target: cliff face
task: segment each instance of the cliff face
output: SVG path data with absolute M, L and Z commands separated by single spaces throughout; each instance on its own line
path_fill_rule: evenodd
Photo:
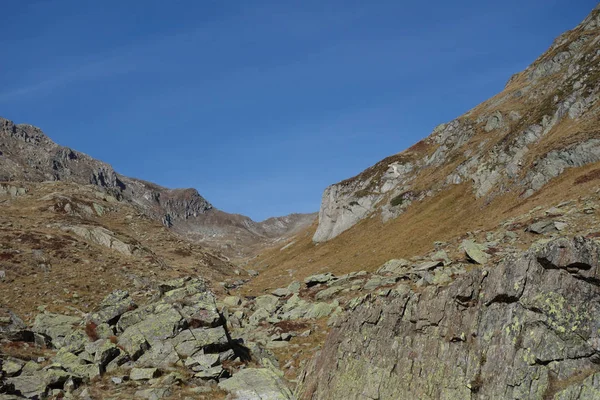
M 361 304 L 341 318 L 330 333 L 322 349 L 306 370 L 300 385 L 300 398 L 307 399 L 594 399 L 600 395 L 600 285 L 600 246 L 597 241 L 581 238 L 569 239 L 561 238 L 542 246 L 532 248 L 520 257 L 508 259 L 496 267 L 472 270 L 446 287 L 431 286 L 413 291 L 407 286 L 400 286 L 385 296 L 366 296 Z
M 600 161 L 600 132 L 598 128 L 600 109 L 598 102 L 600 87 L 600 6 L 596 8 L 580 25 L 556 39 L 551 48 L 524 71 L 513 76 L 501 93 L 451 122 L 438 126 L 429 137 L 403 152 L 387 158 L 353 178 L 328 187 L 324 192 L 319 217 L 319 225 L 313 239 L 317 243 L 330 240 L 368 217 L 376 215 L 385 222 L 403 213 L 413 204 L 463 183 L 468 183 L 475 198 L 491 203 L 499 196 L 510 192 L 519 193 L 522 199 L 528 198 L 570 168 L 579 167 Z

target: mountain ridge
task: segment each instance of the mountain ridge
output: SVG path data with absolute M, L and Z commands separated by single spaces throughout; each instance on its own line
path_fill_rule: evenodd
M 236 257 L 244 257 L 248 255 L 246 249 L 251 247 L 250 253 L 255 252 L 257 248 L 270 245 L 272 241 L 288 237 L 304 227 L 311 224 L 317 214 L 293 214 L 289 216 L 273 217 L 257 222 L 246 216 L 229 214 L 217 209 L 193 188 L 178 188 L 172 189 L 144 180 L 125 176 L 116 172 L 111 165 L 96 159 L 86 154 L 58 144 L 51 140 L 41 129 L 29 124 L 15 124 L 10 120 L 0 117 L 0 181 L 14 181 L 37 182 L 55 180 L 94 185 L 106 191 L 118 199 L 127 201 L 139 207 L 143 212 L 184 236 L 188 236 Z

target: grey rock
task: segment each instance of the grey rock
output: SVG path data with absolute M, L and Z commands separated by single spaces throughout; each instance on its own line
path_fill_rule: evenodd
M 438 251 L 434 253 L 430 256 L 433 261 L 439 261 L 443 262 L 444 265 L 448 265 L 452 263 L 446 251 L 442 250 L 438 250 Z
M 172 389 L 164 387 L 162 388 L 152 388 L 139 390 L 134 393 L 134 398 L 139 398 L 151 400 L 157 400 L 165 398 L 171 396 L 172 392 Z
M 266 310 L 269 314 L 273 313 L 277 308 L 279 300 L 278 296 L 270 295 L 264 295 L 256 298 L 255 303 L 257 308 Z
M 151 345 L 156 342 L 164 340 L 175 336 L 184 328 L 187 323 L 180 313 L 171 305 L 164 304 L 157 306 L 154 314 L 150 314 L 140 322 L 129 327 L 120 335 L 120 340 L 129 340 L 133 337 L 140 335 Z
M 7 379 L 7 384 L 14 386 L 15 391 L 25 398 L 32 399 L 36 399 L 43 398 L 45 395 L 47 387 L 43 374 L 36 374 L 34 375 L 23 375 Z
M 138 367 L 167 369 L 172 367 L 179 363 L 180 363 L 180 358 L 172 343 L 168 342 L 155 342 L 148 351 L 147 351 L 136 361 L 135 365 Z
M 248 368 L 238 372 L 228 379 L 219 383 L 219 388 L 231 393 L 239 400 L 255 400 L 259 399 L 280 400 L 290 400 L 294 398 L 293 394 L 281 379 L 273 372 L 269 369 L 263 368 Z
M 309 287 L 319 284 L 327 283 L 335 279 L 335 276 L 331 273 L 327 272 L 329 273 L 318 274 L 310 276 L 304 279 L 304 283 Z
M 287 288 L 279 288 L 272 291 L 271 294 L 278 297 L 285 297 L 291 294 L 290 290 Z
M 387 277 L 373 276 L 372 278 L 367 281 L 363 287 L 364 291 L 371 291 L 382 286 L 392 285 L 396 283 L 396 278 L 394 277 Z
M 438 267 L 444 265 L 443 261 L 425 261 L 413 267 L 411 271 L 414 272 L 429 271 L 433 270 Z
M 561 149 L 551 151 L 535 162 L 535 166 L 529 170 L 523 184 L 530 188 L 525 195 L 529 197 L 552 179 L 562 174 L 566 169 L 583 166 L 589 164 L 600 161 L 600 139 L 594 138 L 587 141 L 577 143 Z
M 110 338 L 110 337 L 115 335 L 115 333 L 113 329 L 110 325 L 106 323 L 101 323 L 103 324 L 99 324 L 96 328 L 96 333 L 99 338 L 106 339 Z
M 206 370 L 216 366 L 220 364 L 220 358 L 219 354 L 197 354 L 191 357 L 190 357 L 185 360 L 185 366 L 191 368 L 197 372 L 201 370 Z
M 183 358 L 191 356 L 201 350 L 208 349 L 221 349 L 228 346 L 228 342 L 225 331 L 222 327 L 217 327 L 213 328 L 206 328 L 188 329 L 183 331 L 178 335 L 169 341 L 175 348 L 175 350 L 179 356 Z
M 287 288 L 291 294 L 300 292 L 301 287 L 301 283 L 297 281 L 293 281 L 295 282 L 290 283 Z
M 111 249 L 125 255 L 131 255 L 134 253 L 135 247 L 119 239 L 115 233 L 101 226 L 91 226 L 83 225 L 79 226 L 67 225 L 62 227 L 63 230 L 73 233 L 91 242 Z
M 481 246 L 474 242 L 470 240 L 463 241 L 461 246 L 469 259 L 478 264 L 486 264 L 488 260 L 490 256 L 483 251 Z
M 100 309 L 89 316 L 88 320 L 98 325 L 105 323 L 108 323 L 114 325 L 119 317 L 126 312 L 136 307 L 134 301 L 130 297 L 128 292 L 123 290 L 116 290 L 104 298 L 100 305 Z
M 407 270 L 410 265 L 409 261 L 402 259 L 393 259 L 388 261 L 384 264 L 377 270 L 377 274 L 384 275 L 390 274 L 395 275 L 399 275 L 403 274 Z
M 121 352 L 117 345 L 106 339 L 104 339 L 102 343 L 98 348 L 95 354 L 94 359 L 94 363 L 100 366 L 101 370 L 102 370 L 114 359 L 118 356 Z
M 161 296 L 170 291 L 182 288 L 191 280 L 191 277 L 185 276 L 186 277 L 181 277 L 158 283 L 158 289 L 161 295 Z
M 30 336 L 30 332 L 26 330 L 26 325 L 21 318 L 18 317 L 15 313 L 10 310 L 4 309 L 0 309 L 0 339 L 4 339 L 12 341 L 26 341 L 28 336 Z
M 111 380 L 114 384 L 119 385 L 123 383 L 123 379 L 120 377 L 111 377 Z
M 125 350 L 132 360 L 137 360 L 150 346 L 150 345 L 143 334 L 139 332 L 135 331 L 130 331 L 130 334 L 119 336 L 119 346 Z
M 541 234 L 558 231 L 557 230 L 557 229 L 554 221 L 550 220 L 545 220 L 543 221 L 539 221 L 530 225 L 525 231 L 533 233 L 537 234 Z
M 64 348 L 68 351 L 78 354 L 84 350 L 86 345 L 90 342 L 90 340 L 86 333 L 80 330 L 75 330 L 64 338 L 63 343 Z
M 328 299 L 334 296 L 343 290 L 343 288 L 338 286 L 334 286 L 321 291 L 315 296 L 315 299 L 319 301 Z
M 501 128 L 504 126 L 504 120 L 502 114 L 499 112 L 494 112 L 488 119 L 486 124 L 484 128 L 486 132 L 491 132 L 491 131 L 496 129 Z
M 145 380 L 149 380 L 157 377 L 160 375 L 160 371 L 156 368 L 132 368 L 130 372 L 129 378 L 134 381 Z
M 194 375 L 194 377 L 206 380 L 214 379 L 218 379 L 224 372 L 222 366 L 218 365 L 198 372 Z
M 222 301 L 224 304 L 230 307 L 237 307 L 241 305 L 242 301 L 240 297 L 238 296 L 226 296 Z
M 115 358 L 107 364 L 105 368 L 105 372 L 112 372 L 120 368 L 124 365 L 131 361 L 131 359 L 129 355 L 122 351 L 121 352 L 121 353 Z
M 4 376 L 8 376 L 9 377 L 14 376 L 21 372 L 25 363 L 20 360 L 12 358 L 5 358 L 2 362 L 0 370 Z
M 339 304 L 337 300 L 330 303 L 320 302 L 311 304 L 307 311 L 305 315 L 306 318 L 311 318 L 318 319 L 326 317 L 335 311 L 334 310 L 338 308 Z
M 249 318 L 249 324 L 255 326 L 257 326 L 261 321 L 265 320 L 271 316 L 271 312 L 270 314 L 267 310 L 260 308 L 258 308 Z
M 64 342 L 65 337 L 71 334 L 77 325 L 81 324 L 81 319 L 79 318 L 63 315 L 48 313 L 37 315 L 32 326 L 32 330 L 37 333 L 43 334 L 51 338 L 53 346 L 56 348 L 62 347 Z

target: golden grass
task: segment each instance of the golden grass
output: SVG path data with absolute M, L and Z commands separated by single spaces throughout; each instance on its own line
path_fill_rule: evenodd
M 538 206 L 550 207 L 563 201 L 590 195 L 597 189 L 597 181 L 591 179 L 581 183 L 582 178 L 597 170 L 600 162 L 580 168 L 569 169 L 529 199 L 519 198 L 518 193 L 510 192 L 496 198 L 487 206 L 484 199 L 475 199 L 469 184 L 456 185 L 420 202 L 413 203 L 404 214 L 384 224 L 379 216 L 367 219 L 330 241 L 318 245 L 312 242 L 316 224 L 295 238 L 296 243 L 282 251 L 278 249 L 270 250 L 253 259 L 250 266 L 260 271 L 259 275 L 240 290 L 245 294 L 257 295 L 278 287 L 284 287 L 294 280 L 300 280 L 315 273 L 330 272 L 338 275 L 360 270 L 373 271 L 391 258 L 407 258 L 424 254 L 432 250 L 434 241 L 447 242 L 465 237 L 468 231 L 496 231 L 502 221 L 521 215 Z M 529 243 L 525 240 L 520 247 L 525 248 Z

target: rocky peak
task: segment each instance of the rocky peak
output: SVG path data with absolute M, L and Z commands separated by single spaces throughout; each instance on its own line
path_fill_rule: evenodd
M 165 214 L 165 225 L 172 226 L 174 221 L 179 220 L 186 220 L 189 218 L 197 217 L 202 214 L 213 208 L 211 204 L 200 195 L 196 189 L 171 189 L 157 193 L 157 200 Z
M 38 128 L 32 125 L 24 124 L 15 125 L 13 122 L 0 117 L 0 135 L 7 136 L 20 140 L 27 143 L 36 143 L 52 144 L 51 140 Z

